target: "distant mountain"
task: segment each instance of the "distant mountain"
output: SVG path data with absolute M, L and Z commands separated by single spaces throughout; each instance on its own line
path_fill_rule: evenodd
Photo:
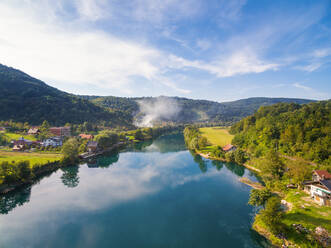
M 313 101 L 313 100 L 290 98 L 275 98 L 257 97 L 222 103 L 205 100 L 198 100 L 176 97 L 164 97 L 166 96 L 154 97 L 128 98 L 109 96 L 105 97 L 91 96 L 81 96 L 82 98 L 87 99 L 100 106 L 114 110 L 120 110 L 139 118 L 140 115 L 149 114 L 147 113 L 141 113 L 139 102 L 152 105 L 158 102 L 165 101 L 167 104 L 169 101 L 174 103 L 178 109 L 178 113 L 167 118 L 167 116 L 162 116 L 161 120 L 185 123 L 196 122 L 216 122 L 220 121 L 227 122 L 234 122 L 252 114 L 258 110 L 260 106 L 266 106 L 278 103 L 290 103 L 305 104 Z
M 119 126 L 131 127 L 134 122 L 145 121 L 169 121 L 179 123 L 208 122 L 234 122 L 254 113 L 260 106 L 271 105 L 277 103 L 287 102 L 302 104 L 311 102 L 313 100 L 285 98 L 267 98 L 261 97 L 244 99 L 236 101 L 222 103 L 205 100 L 198 100 L 176 97 L 150 97 L 130 98 L 109 96 L 105 97 L 97 96 L 76 96 L 56 89 L 37 79 L 32 77 L 21 71 L 0 64 L 0 120 L 10 120 L 24 122 L 28 122 L 31 124 L 41 124 L 43 120 L 47 120 L 54 125 L 63 125 L 66 123 L 81 123 L 85 122 L 102 123 L 112 127 Z
M 30 76 L 23 72 L 0 64 L 0 120 L 11 120 L 25 122 L 32 124 L 40 124 L 43 120 L 47 120 L 54 125 L 63 125 L 68 122 L 73 123 L 82 123 L 86 121 L 91 122 L 99 122 L 103 121 L 112 126 L 123 125 L 131 125 L 132 121 L 131 116 L 119 111 L 113 111 L 111 112 L 84 99 L 61 91 L 48 85 L 41 81 Z

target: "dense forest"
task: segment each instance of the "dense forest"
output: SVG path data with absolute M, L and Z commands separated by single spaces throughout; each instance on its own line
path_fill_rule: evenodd
M 285 155 L 301 157 L 307 160 L 313 161 L 320 164 L 331 165 L 331 100 L 326 101 L 316 102 L 302 105 L 291 103 L 282 103 L 271 106 L 262 106 L 255 114 L 244 119 L 232 126 L 231 133 L 235 135 L 232 143 L 245 149 L 256 157 L 261 157 L 271 150 L 275 150 Z

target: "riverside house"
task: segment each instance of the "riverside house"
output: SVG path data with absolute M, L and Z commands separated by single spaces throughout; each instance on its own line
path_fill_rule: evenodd
M 87 149 L 88 153 L 93 153 L 97 151 L 98 149 L 98 142 L 96 141 L 89 141 L 87 144 Z
M 235 151 L 236 149 L 236 147 L 230 144 L 228 144 L 222 148 L 224 152 L 226 152 Z
M 309 193 L 312 199 L 316 202 L 321 205 L 331 206 L 331 175 L 325 170 L 314 170 L 312 176 L 312 181 L 308 181 L 304 183 L 304 190 L 308 193 Z

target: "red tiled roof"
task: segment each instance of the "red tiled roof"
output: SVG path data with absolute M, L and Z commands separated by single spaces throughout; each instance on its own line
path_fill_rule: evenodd
M 229 144 L 228 144 L 222 148 L 224 151 L 228 151 L 233 148 L 233 145 Z
M 85 134 L 79 134 L 79 136 L 83 139 L 93 139 L 94 136 L 93 135 Z
M 331 175 L 328 171 L 324 170 L 315 170 L 314 172 L 320 177 L 326 179 L 331 179 Z

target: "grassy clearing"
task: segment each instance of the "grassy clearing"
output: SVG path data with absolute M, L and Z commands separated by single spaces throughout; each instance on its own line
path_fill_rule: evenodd
M 22 152 L 21 152 L 0 151 L 0 163 L 6 161 L 10 162 L 15 161 L 15 162 L 20 161 L 29 161 L 32 167 L 37 164 L 45 164 L 49 162 L 52 162 L 59 161 L 62 155 L 60 154 L 54 153 L 50 153 Z
M 24 137 L 24 139 L 31 140 L 31 141 L 35 141 L 37 140 L 35 136 L 31 135 L 25 135 L 13 133 L 6 133 L 8 132 L 4 133 L 4 135 L 9 143 L 12 140 L 17 140 L 22 137 Z
M 206 137 L 209 142 L 212 146 L 220 146 L 222 147 L 228 144 L 231 144 L 232 138 L 233 140 L 233 135 L 229 134 L 228 129 L 221 127 L 205 127 L 207 128 L 202 128 L 198 129 L 201 131 L 202 136 Z
M 321 226 L 326 229 L 331 233 L 331 208 L 326 206 L 320 206 L 316 203 L 310 199 L 309 195 L 302 191 L 296 190 L 291 190 L 286 196 L 285 200 L 292 203 L 293 207 L 291 211 L 287 212 L 284 219 L 284 224 L 290 225 L 294 223 L 301 224 L 306 227 L 310 229 L 314 229 L 319 226 Z
M 300 224 L 304 227 L 309 229 L 311 233 L 314 233 L 316 227 L 320 226 L 328 230 L 329 234 L 331 231 L 331 208 L 324 206 L 320 206 L 310 199 L 309 195 L 304 192 L 300 190 L 293 189 L 289 191 L 285 197 L 285 200 L 290 203 L 292 203 L 292 209 L 284 214 L 282 221 L 286 226 L 287 231 L 286 232 L 287 239 L 290 243 L 290 244 L 295 244 L 300 247 L 304 248 L 321 247 L 315 240 L 312 234 L 306 234 L 300 233 L 296 231 L 292 224 Z M 273 244 L 277 245 L 281 245 L 281 240 L 270 233 L 258 214 L 255 219 L 253 226 L 254 229 L 268 238 Z M 291 247 L 295 247 L 292 245 L 288 246 Z

